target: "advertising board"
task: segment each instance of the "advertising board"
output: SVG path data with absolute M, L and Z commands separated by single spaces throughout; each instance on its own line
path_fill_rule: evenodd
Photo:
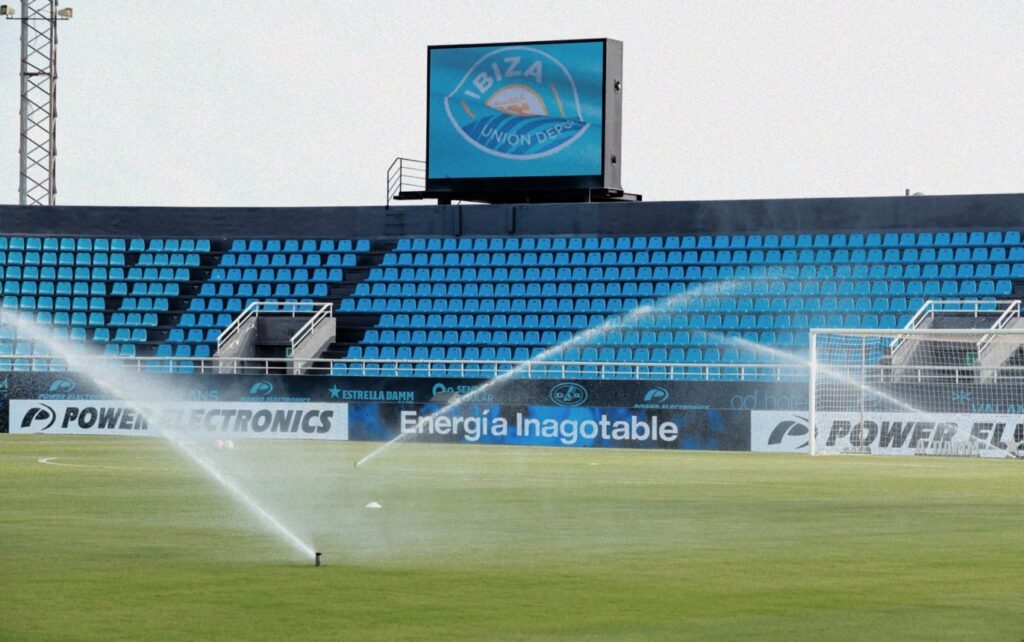
M 215 437 L 289 439 L 348 440 L 348 404 L 273 403 L 253 402 L 127 402 L 101 399 L 76 400 L 46 399 L 18 399 L 9 401 L 9 430 L 15 434 L 41 434 L 152 436 L 164 431 Z
M 405 433 L 408 441 L 583 447 L 744 450 L 751 448 L 751 410 L 797 411 L 806 407 L 806 384 L 758 382 L 516 379 L 479 391 L 484 379 L 437 378 L 214 375 L 156 375 L 142 390 L 145 397 L 128 403 L 115 400 L 88 378 L 72 373 L 18 372 L 0 380 L 0 430 L 0 432 L 50 434 L 154 434 L 137 412 L 172 429 L 215 436 L 386 441 Z M 1 398 L 6 391 L 11 399 L 9 409 Z M 450 404 L 444 415 L 430 417 Z
M 882 455 L 961 454 L 1000 458 L 1019 455 L 1024 449 L 1024 417 L 1018 414 L 937 412 L 919 413 L 870 411 L 866 412 L 825 412 L 816 414 L 817 434 L 817 452 L 826 454 L 857 453 Z M 761 411 L 750 413 L 750 447 L 751 451 L 809 453 L 809 419 L 807 410 L 785 411 Z
M 1024 444 L 1024 417 L 1017 414 L 966 413 L 854 412 L 823 412 L 816 415 L 816 451 L 827 453 L 862 452 L 872 454 L 887 454 L 902 455 L 951 453 L 1001 458 L 1019 455 Z

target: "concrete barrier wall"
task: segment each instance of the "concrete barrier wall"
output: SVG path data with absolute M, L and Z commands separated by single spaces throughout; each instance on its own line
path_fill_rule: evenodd
M 1024 194 L 986 195 L 659 202 L 625 203 L 420 206 L 401 205 L 390 207 L 224 208 L 83 207 L 61 206 L 48 207 L 43 217 L 36 208 L 0 205 L 0 234 L 209 238 L 369 238 L 402 236 L 613 235 L 662 235 L 767 233 L 831 231 L 862 232 L 892 229 L 1018 229 L 1024 226 Z

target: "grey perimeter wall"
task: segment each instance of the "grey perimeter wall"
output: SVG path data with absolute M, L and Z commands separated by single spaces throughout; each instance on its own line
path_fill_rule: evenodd
M 890 229 L 1024 229 L 1024 194 L 981 195 L 625 203 L 419 206 L 366 207 L 258 208 L 95 207 L 58 206 L 49 208 L 0 206 L 0 233 L 44 235 L 201 237 L 210 238 L 306 237 L 363 238 L 414 236 L 604 235 L 660 235 L 845 231 L 874 231 Z

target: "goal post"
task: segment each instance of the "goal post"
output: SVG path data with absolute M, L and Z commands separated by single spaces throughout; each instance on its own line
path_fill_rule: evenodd
M 1010 458 L 1024 457 L 1024 327 L 1017 328 L 881 330 L 877 329 L 811 329 L 809 340 L 809 446 L 811 454 L 854 454 L 935 455 Z

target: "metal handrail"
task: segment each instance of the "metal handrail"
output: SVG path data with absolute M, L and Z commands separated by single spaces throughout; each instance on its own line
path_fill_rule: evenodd
M 832 333 L 849 336 L 900 337 L 912 334 L 906 329 L 853 328 L 813 327 L 808 330 L 812 334 L 827 334 Z M 913 334 L 932 337 L 941 336 L 965 336 L 976 335 L 981 331 L 997 335 L 1009 335 L 1020 336 L 1024 335 L 1024 329 L 994 329 L 982 330 L 971 328 L 945 328 L 941 329 L 931 328 L 924 328 L 913 331 Z M 964 342 L 969 342 L 965 338 Z
M 387 170 L 386 207 L 390 207 L 390 201 L 403 192 L 406 187 L 421 191 L 426 188 L 426 162 L 402 157 L 396 157 Z
M 333 304 L 329 303 L 324 303 L 316 312 L 291 338 L 291 346 L 292 354 L 294 354 L 297 348 L 319 325 L 325 319 L 330 319 L 333 323 Z
M 300 314 L 312 314 L 315 310 L 316 303 L 309 302 L 286 301 L 282 302 L 254 301 L 247 306 L 218 336 L 216 349 L 220 350 L 240 330 L 241 326 L 254 316 L 258 317 L 259 313 L 287 314 L 294 317 Z M 322 305 L 331 306 L 330 302 Z
M 830 366 L 824 375 L 819 369 L 818 379 L 833 377 L 841 384 L 857 385 L 843 379 L 878 381 L 890 381 L 902 383 L 912 382 L 916 383 L 936 381 L 957 384 L 963 384 L 977 382 L 981 374 L 988 372 L 994 373 L 993 380 L 1002 381 L 1024 382 L 1024 365 L 963 366 L 949 365 L 912 365 L 908 366 L 880 365 L 857 366 L 851 368 Z M 847 375 L 847 370 L 854 374 Z
M 923 304 L 903 328 L 905 330 L 916 330 L 923 324 L 925 320 L 931 318 L 934 312 L 933 307 L 935 301 L 930 299 Z M 890 352 L 892 356 L 895 356 L 900 347 L 903 345 L 906 339 L 901 336 L 893 339 L 890 343 Z
M 1019 305 L 1019 301 L 1011 301 L 992 299 L 929 299 L 923 303 L 915 314 L 901 330 L 912 331 L 918 330 L 925 321 L 934 318 L 936 312 L 941 312 L 945 314 L 968 314 L 978 318 L 982 312 L 995 313 L 999 311 L 999 304 Z M 908 337 L 900 336 L 893 339 L 890 343 L 890 351 L 893 356 L 904 343 Z M 992 309 L 981 309 L 984 307 Z
M 347 374 L 352 370 L 363 371 L 372 370 L 416 373 L 416 365 L 427 365 L 426 374 L 430 376 L 453 376 L 477 377 L 486 376 L 481 371 L 491 372 L 495 376 L 516 369 L 527 378 L 558 376 L 605 379 L 622 376 L 620 369 L 627 368 L 627 374 L 637 378 L 676 380 L 680 379 L 786 381 L 807 379 L 808 367 L 802 364 L 610 362 L 568 361 L 546 361 L 530 362 L 498 360 L 346 359 L 318 359 L 305 373 L 325 376 Z M 228 368 L 235 374 L 284 374 L 292 372 L 292 358 L 207 358 L 185 357 L 116 357 L 103 355 L 95 358 L 113 366 L 127 367 L 140 372 L 203 373 L 222 373 Z M 49 355 L 13 355 L 0 359 L 9 361 L 14 367 L 7 370 L 18 371 L 16 361 L 27 361 L 29 371 L 58 371 L 53 367 L 65 365 L 60 357 Z
M 397 170 L 393 170 L 389 175 L 389 187 L 393 188 L 404 185 L 408 185 L 416 187 L 423 187 L 426 176 L 426 170 L 425 165 L 421 167 L 417 165 L 422 161 L 414 161 L 410 159 L 401 159 L 395 159 L 399 161 Z
M 1007 308 L 993 324 L 990 329 L 1004 329 L 1010 322 L 1020 318 L 1020 300 L 1015 300 L 1010 302 Z M 981 337 L 977 344 L 977 352 L 979 359 L 991 346 L 994 340 L 997 335 L 991 334 L 986 334 Z
M 237 333 L 240 328 L 251 316 L 255 315 L 260 303 L 261 302 L 253 302 L 248 305 L 232 322 L 219 333 L 217 340 L 217 347 L 218 351 Z
M 524 362 L 489 360 L 340 359 L 323 359 L 309 369 L 308 374 L 336 375 L 335 366 L 364 370 L 415 370 L 415 365 L 426 364 L 428 376 L 450 376 L 452 366 L 458 366 L 456 373 L 473 377 L 482 376 L 472 368 L 488 369 L 496 374 L 517 368 L 528 378 L 538 375 L 545 377 L 553 375 L 606 378 L 621 376 L 620 368 L 627 368 L 637 379 L 661 371 L 667 380 L 700 378 L 711 380 L 725 378 L 733 380 L 785 381 L 806 379 L 810 368 L 802 364 L 678 363 L 557 361 Z M 170 372 L 222 373 L 225 365 L 234 365 L 241 374 L 283 374 L 291 372 L 290 359 L 250 358 L 140 357 L 116 357 L 103 355 L 95 358 L 112 366 L 127 367 L 140 372 L 166 370 Z M 819 369 L 819 377 L 829 377 L 828 371 L 842 381 L 844 370 L 854 370 L 859 378 L 875 375 L 883 379 L 896 377 L 920 381 L 939 380 L 957 383 L 977 380 L 979 373 L 989 371 L 997 373 L 1000 380 L 1024 380 L 1024 365 L 963 366 L 947 365 L 859 365 L 852 367 L 835 365 L 822 375 Z M 49 355 L 11 355 L 2 357 L 0 361 L 26 362 L 28 371 L 57 372 L 67 370 L 61 357 Z M 3 371 L 24 371 L 16 366 Z
M 983 312 L 989 313 L 998 311 L 998 305 L 1004 302 L 994 299 L 942 299 L 938 300 L 931 300 L 932 308 L 932 314 L 939 312 L 954 314 L 962 313 L 977 317 Z

